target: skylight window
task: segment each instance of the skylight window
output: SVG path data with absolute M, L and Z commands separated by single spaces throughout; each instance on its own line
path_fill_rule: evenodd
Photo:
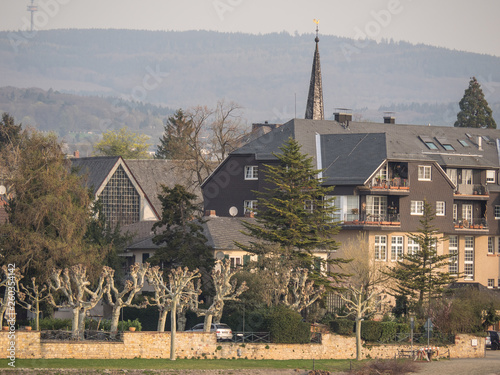
M 419 136 L 419 137 L 422 141 L 427 147 L 428 149 L 433 150 L 438 150 L 438 148 L 435 144 L 433 140 L 429 137 L 425 136 Z
M 461 145 L 465 147 L 469 147 L 469 145 L 465 140 L 459 139 L 458 141 Z
M 447 139 L 447 138 L 440 137 L 436 137 L 437 140 L 445 150 L 450 151 L 455 151 L 455 149 Z

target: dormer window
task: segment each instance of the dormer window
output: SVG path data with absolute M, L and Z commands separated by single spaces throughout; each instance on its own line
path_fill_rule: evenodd
M 445 150 L 450 151 L 455 151 L 455 149 L 451 144 L 446 138 L 438 137 L 440 138 L 436 138 L 437 140 Z

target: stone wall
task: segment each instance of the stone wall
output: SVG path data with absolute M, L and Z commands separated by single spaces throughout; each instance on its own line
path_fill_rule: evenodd
M 296 359 L 348 359 L 355 358 L 355 338 L 342 336 L 334 334 L 323 334 L 322 344 L 287 344 L 223 343 L 217 342 L 214 333 L 189 332 L 177 332 L 176 337 L 176 357 L 181 358 L 204 358 L 211 359 L 224 358 L 273 359 L 277 360 Z M 170 358 L 170 333 L 148 332 L 124 332 L 124 342 L 111 343 L 107 342 L 88 342 L 40 341 L 40 332 L 17 331 L 16 336 L 16 358 L 41 358 L 45 359 L 54 358 L 111 359 L 128 358 Z M 439 348 L 439 357 L 462 358 L 479 358 L 485 356 L 485 339 L 469 335 L 458 335 L 455 345 Z M 394 358 L 400 349 L 410 350 L 409 346 L 391 345 L 368 345 L 363 347 L 363 358 Z M 0 349 L 5 353 L 11 344 L 7 332 L 0 332 Z M 413 347 L 418 350 L 418 345 Z

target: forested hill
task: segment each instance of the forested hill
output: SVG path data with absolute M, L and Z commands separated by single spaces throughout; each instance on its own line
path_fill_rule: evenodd
M 49 30 L 27 35 L 17 32 L 0 32 L 0 85 L 26 88 L 33 87 L 83 95 L 110 95 L 134 101 L 158 104 L 170 109 L 185 108 L 196 105 L 214 105 L 217 99 L 224 98 L 242 105 L 247 123 L 265 121 L 284 121 L 295 116 L 303 117 L 308 89 L 314 46 L 314 35 L 291 35 L 284 33 L 257 35 L 200 31 L 178 32 L 163 32 L 124 30 Z M 389 41 L 380 43 L 355 41 L 350 39 L 320 35 L 319 48 L 320 52 L 326 117 L 330 117 L 336 108 L 352 108 L 357 116 L 370 120 L 380 121 L 384 110 L 396 110 L 397 122 L 450 125 L 455 121 L 458 103 L 468 85 L 470 77 L 476 76 L 481 84 L 498 123 L 500 123 L 500 58 L 421 45 Z M 53 127 L 65 128 L 60 122 Z

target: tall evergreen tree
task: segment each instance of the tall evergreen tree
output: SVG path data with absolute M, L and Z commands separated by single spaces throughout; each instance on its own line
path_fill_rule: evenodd
M 192 120 L 190 116 L 186 115 L 182 109 L 179 109 L 171 116 L 166 121 L 164 127 L 164 133 L 157 148 L 155 157 L 159 159 L 164 159 L 185 160 L 193 158 L 193 152 L 190 146 L 191 142 L 190 142 L 194 128 Z
M 189 269 L 199 268 L 209 271 L 213 264 L 214 260 L 212 248 L 207 245 L 207 240 L 203 233 L 203 229 L 201 225 L 201 212 L 198 207 L 194 202 L 197 196 L 189 192 L 181 185 L 176 185 L 172 188 L 162 186 L 163 194 L 159 196 L 160 201 L 162 205 L 162 212 L 161 219 L 152 226 L 156 234 L 153 239 L 153 242 L 160 247 L 150 259 L 151 264 L 161 264 L 168 268 L 173 268 L 181 266 L 191 268 Z
M 411 304 L 411 308 L 420 315 L 425 314 L 424 307 L 425 303 L 429 304 L 435 297 L 440 297 L 445 287 L 454 281 L 457 278 L 448 272 L 450 254 L 437 255 L 437 244 L 443 241 L 437 230 L 432 223 L 435 217 L 432 205 L 424 200 L 424 206 L 423 215 L 420 221 L 420 226 L 416 234 L 409 233 L 407 237 L 411 239 L 420 246 L 417 252 L 405 254 L 400 262 L 386 273 L 392 279 L 393 283 L 391 289 L 395 296 L 406 296 Z
M 460 111 L 457 115 L 457 120 L 454 125 L 456 127 L 485 128 L 491 128 L 496 129 L 496 123 L 492 116 L 492 112 L 485 97 L 480 85 L 474 76 L 472 77 L 469 83 L 469 87 L 465 91 L 463 98 L 459 102 Z
M 339 225 L 332 219 L 335 210 L 332 199 L 328 195 L 334 188 L 322 186 L 322 179 L 318 178 L 319 171 L 313 168 L 312 158 L 300 152 L 300 146 L 296 140 L 291 138 L 280 148 L 281 153 L 274 154 L 278 160 L 278 165 L 267 165 L 264 171 L 266 182 L 271 185 L 262 192 L 258 192 L 258 206 L 256 210 L 256 223 L 242 221 L 246 230 L 246 234 L 258 240 L 249 246 L 238 244 L 240 248 L 254 254 L 261 254 L 278 256 L 287 267 L 297 268 L 301 267 L 311 270 L 311 278 L 323 284 L 329 284 L 331 280 L 338 280 L 343 275 L 328 271 L 325 263 L 338 265 L 346 261 L 340 258 L 330 259 L 325 262 L 314 256 L 314 252 L 321 251 L 329 252 L 338 248 L 338 244 L 334 237 L 339 232 Z M 321 262 L 323 267 L 317 267 Z
M 21 124 L 16 125 L 13 117 L 6 113 L 2 113 L 2 118 L 0 122 L 0 151 L 7 145 L 15 145 L 19 142 L 22 127 Z

